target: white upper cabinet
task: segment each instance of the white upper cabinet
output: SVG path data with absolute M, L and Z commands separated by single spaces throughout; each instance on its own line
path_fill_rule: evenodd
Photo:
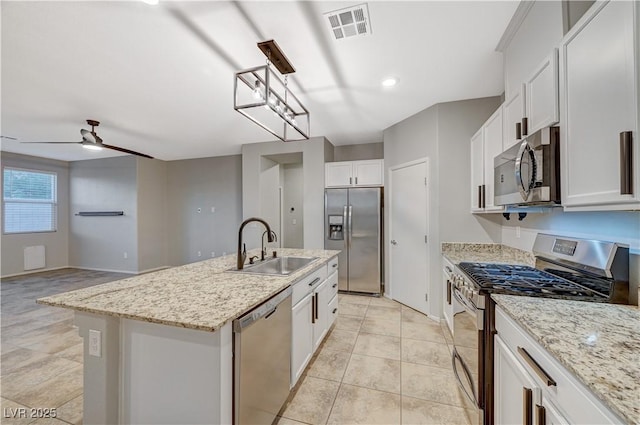
M 470 143 L 471 163 L 471 212 L 482 212 L 484 209 L 482 203 L 482 195 L 484 180 L 484 165 L 483 142 L 483 129 L 481 128 L 471 139 Z
M 525 88 L 523 83 L 520 90 L 516 91 L 514 95 L 503 104 L 503 151 L 506 150 L 517 143 L 521 140 L 521 130 L 519 135 L 515 127 L 520 127 L 523 117 L 525 117 Z
M 542 62 L 527 79 L 525 82 L 525 97 L 526 111 L 524 116 L 527 118 L 527 133 L 532 134 L 542 128 L 558 123 L 559 119 L 559 100 L 558 77 L 558 49 L 554 48 L 551 54 L 545 58 Z
M 384 173 L 383 160 L 362 160 L 360 161 L 353 161 L 331 162 L 325 164 L 325 187 L 331 187 L 373 186 L 384 186 Z
M 562 204 L 569 210 L 602 210 L 635 209 L 640 208 L 640 149 L 638 143 L 638 78 L 638 46 L 640 35 L 638 30 L 639 2 L 613 1 L 594 4 L 562 40 L 560 53 L 561 95 L 561 108 Z
M 495 206 L 494 201 L 494 158 L 502 152 L 503 148 L 503 123 L 502 108 L 499 108 L 489 119 L 483 127 L 484 155 L 484 185 L 485 187 L 483 203 L 485 211 L 503 211 L 503 206 Z
M 494 201 L 494 158 L 502 152 L 503 144 L 503 129 L 502 108 L 500 106 L 477 133 L 470 139 L 471 173 L 471 212 L 499 212 L 505 209 L 501 206 L 495 206 Z

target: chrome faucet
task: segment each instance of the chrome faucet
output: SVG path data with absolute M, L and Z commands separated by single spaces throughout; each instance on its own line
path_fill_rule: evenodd
M 269 242 L 277 241 L 277 236 L 275 232 L 267 230 L 265 230 L 262 235 L 262 246 L 261 257 L 261 261 L 264 261 L 267 253 L 266 246 L 264 239 L 264 237 L 267 233 L 271 237 L 273 237 L 269 239 Z
M 238 241 L 237 258 L 237 269 L 242 271 L 246 257 L 246 245 L 242 241 L 242 233 L 244 228 L 248 223 L 253 222 L 259 222 L 263 224 L 267 230 L 268 238 L 268 242 L 274 242 L 274 234 L 271 230 L 269 224 L 264 220 L 256 217 L 252 217 L 243 221 L 239 229 Z

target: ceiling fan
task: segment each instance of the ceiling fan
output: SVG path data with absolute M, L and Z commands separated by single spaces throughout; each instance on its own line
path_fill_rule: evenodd
M 20 142 L 23 143 L 35 143 L 58 144 L 78 144 L 87 149 L 96 150 L 100 150 L 104 148 L 110 149 L 122 152 L 147 158 L 153 158 L 153 157 L 142 153 L 112 145 L 104 144 L 102 139 L 96 134 L 95 127 L 99 126 L 100 122 L 95 120 L 87 119 L 87 124 L 91 126 L 91 131 L 85 129 L 81 129 L 80 132 L 82 136 L 82 141 L 78 142 Z M 15 138 L 4 136 L 0 137 L 15 140 Z

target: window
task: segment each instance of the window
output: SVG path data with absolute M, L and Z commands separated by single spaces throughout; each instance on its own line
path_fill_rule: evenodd
M 5 167 L 3 171 L 4 228 L 4 233 L 54 232 L 57 228 L 57 174 L 52 172 L 32 171 Z

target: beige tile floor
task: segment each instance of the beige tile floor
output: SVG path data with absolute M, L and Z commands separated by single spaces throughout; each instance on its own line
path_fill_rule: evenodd
M 73 324 L 73 313 L 67 310 L 39 305 L 34 302 L 37 298 L 119 279 L 128 276 L 126 274 L 65 269 L 3 279 L 0 292 L 0 405 L 0 424 L 82 424 L 82 412 L 83 376 L 82 372 L 83 352 L 82 340 Z M 56 409 L 55 418 L 33 418 L 31 409 Z M 14 417 L 23 409 L 26 417 Z
M 279 424 L 468 424 L 477 417 L 457 389 L 450 362 L 451 342 L 450 334 L 436 322 L 413 310 L 385 298 L 375 298 L 339 294 L 339 316 L 331 332 L 301 378 L 296 390 L 283 410 Z M 35 298 L 124 278 L 124 274 L 64 269 L 2 280 L 1 290 L 0 424 L 82 424 L 82 341 L 73 325 L 73 317 L 70 311 L 35 304 Z M 20 408 L 56 409 L 56 419 L 13 418 L 6 417 Z
M 477 414 L 458 390 L 451 366 L 452 341 L 448 329 L 418 312 L 389 299 L 339 294 L 339 316 L 333 329 L 301 378 L 294 393 L 282 412 L 281 425 L 311 424 L 468 424 L 477 422 Z

